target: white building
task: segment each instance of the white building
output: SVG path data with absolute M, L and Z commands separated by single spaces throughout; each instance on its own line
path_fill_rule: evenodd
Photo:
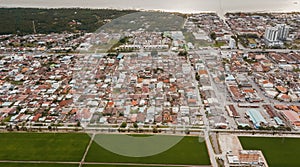
M 283 44 L 282 40 L 286 40 L 288 36 L 289 32 L 289 26 L 288 26 L 285 24 L 279 24 L 274 27 L 267 27 L 265 31 L 264 37 L 268 46 L 282 46 Z
M 289 26 L 288 26 L 285 24 L 279 24 L 276 26 L 278 29 L 278 39 L 281 40 L 286 40 L 289 34 Z
M 230 38 L 229 41 L 229 48 L 231 49 L 235 49 L 236 47 L 236 41 L 232 38 Z
M 265 39 L 269 41 L 270 42 L 278 41 L 278 31 L 277 27 L 267 27 L 264 35 Z

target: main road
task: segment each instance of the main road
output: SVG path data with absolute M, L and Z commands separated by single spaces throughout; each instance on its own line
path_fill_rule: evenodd
M 201 103 L 200 107 L 199 108 L 201 115 L 202 113 L 202 117 L 204 124 L 204 139 L 206 144 L 210 159 L 211 165 L 214 167 L 218 167 L 218 165 L 216 161 L 216 155 L 213 148 L 212 144 L 209 138 L 210 133 L 209 135 L 210 130 L 209 121 L 206 116 L 206 114 L 203 107 L 204 106 L 201 99 L 200 94 L 200 92 L 198 88 L 198 83 L 195 77 L 195 70 L 193 69 L 191 69 L 191 71 L 195 87 L 196 87 L 197 95 L 198 100 L 197 101 Z M 192 67 L 194 66 L 191 66 L 191 63 L 189 59 L 189 56 L 187 56 L 187 61 L 191 68 Z

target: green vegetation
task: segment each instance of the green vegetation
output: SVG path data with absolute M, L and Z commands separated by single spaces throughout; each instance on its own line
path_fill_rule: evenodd
M 237 39 L 244 47 L 248 47 L 249 45 L 249 43 L 256 43 L 255 40 L 256 39 L 257 39 L 260 37 L 256 34 L 241 34 L 243 35 L 239 35 L 238 34 Z
M 78 164 L 61 164 L 45 163 L 0 163 L 0 166 L 11 167 L 78 167 Z
M 86 162 L 107 162 L 142 163 L 165 164 L 179 164 L 202 165 L 206 165 L 210 164 L 210 163 L 206 147 L 205 142 L 199 143 L 198 137 L 187 136 L 183 138 L 180 142 L 168 150 L 159 154 L 151 156 L 138 158 L 132 157 L 128 157 L 116 154 L 107 150 L 100 146 L 95 142 L 93 142 L 88 153 L 86 158 Z
M 215 32 L 211 32 L 210 35 L 209 35 L 212 40 L 215 40 L 216 38 L 216 33 Z
M 296 138 L 288 138 L 280 137 L 282 138 L 276 137 L 278 138 L 272 137 L 268 138 L 264 137 L 239 137 L 239 138 L 244 149 L 249 150 L 261 150 L 263 153 L 270 167 L 291 167 L 298 166 L 299 164 L 299 155 L 300 143 L 300 139 Z
M 133 122 L 133 127 L 136 128 L 138 128 L 138 124 L 135 122 L 134 124 Z
M 228 43 L 221 41 L 215 41 L 214 45 L 212 46 L 220 48 L 222 46 L 226 45 Z
M 123 123 L 119 126 L 122 128 L 126 128 L 127 127 L 127 123 L 125 122 L 121 122 Z
M 126 44 L 129 42 L 130 37 L 124 37 L 122 38 L 107 51 L 109 52 L 113 52 L 118 51 L 120 50 L 117 50 L 119 46 Z M 121 50 L 124 51 L 133 51 L 131 50 L 127 50 L 129 49 L 125 50 Z
M 98 165 L 91 164 L 87 165 L 83 165 L 83 167 L 140 167 L 140 165 L 102 165 L 104 164 Z M 157 165 L 155 166 L 144 166 L 143 164 L 143 167 L 157 167 Z M 169 166 L 167 167 L 171 167 L 173 166 Z
M 147 31 L 174 31 L 181 30 L 184 23 L 184 18 L 182 14 L 175 13 L 159 12 L 149 11 L 145 11 L 147 12 L 137 12 L 133 14 L 129 14 L 123 17 L 121 17 L 110 22 L 110 24 L 101 28 L 105 31 L 116 32 L 120 32 L 120 30 L 125 30 L 129 29 L 132 30 L 137 30 L 141 28 L 145 29 Z
M 14 163 L 4 162 L 0 163 L 0 166 L 12 167 L 16 167 L 20 166 L 25 167 L 49 167 L 47 166 L 69 167 L 78 166 L 77 162 L 79 163 L 89 142 L 90 138 L 87 134 L 77 133 L 0 133 L 0 143 L 6 143 L 2 145 L 0 149 L 0 160 L 25 161 L 51 161 L 48 163 L 40 163 L 26 162 L 22 163 L 18 162 Z M 206 165 L 210 164 L 205 142 L 199 143 L 198 141 L 198 137 L 193 137 L 189 136 L 183 138 L 179 143 L 165 152 L 152 156 L 139 158 L 122 156 L 106 150 L 94 142 L 92 144 L 85 161 L 90 162 L 119 163 L 142 163 L 148 164 L 152 163 L 159 164 L 175 164 L 200 165 Z M 108 164 L 102 165 L 83 165 L 86 166 L 94 166 L 121 167 L 124 165 L 112 165 Z M 152 135 L 137 135 L 133 134 L 134 137 L 148 137 Z M 71 164 L 56 163 L 53 161 L 64 162 L 75 162 Z M 130 166 L 140 166 L 138 165 L 127 165 Z
M 251 59 L 248 59 L 247 57 L 243 57 L 243 60 L 248 63 L 250 64 L 258 62 L 254 59 L 255 60 Z
M 100 9 L 50 9 L 18 8 L 0 8 L 0 34 L 8 34 L 15 33 L 23 34 L 34 33 L 33 24 L 33 20 L 35 27 L 37 33 L 48 33 L 55 32 L 60 33 L 65 31 L 72 32 L 85 31 L 89 32 L 93 32 L 99 28 L 103 25 L 111 20 L 130 13 L 137 12 L 133 10 L 122 10 Z
M 185 56 L 186 57 L 188 53 L 187 51 L 180 51 L 178 54 L 178 56 Z
M 78 167 L 78 164 L 57 164 L 49 163 L 0 163 L 0 166 L 11 167 Z M 88 164 L 82 166 L 85 167 L 137 167 L 141 165 L 112 165 L 106 164 L 108 165 L 98 164 Z M 153 166 L 144 166 L 143 164 L 143 167 L 155 167 Z M 173 166 L 168 166 L 171 167 Z
M 0 160 L 24 160 L 59 161 L 80 161 L 90 138 L 87 134 L 70 133 L 66 134 L 60 133 L 0 133 L 0 143 L 2 143 L 0 150 Z
M 23 81 L 11 81 L 11 84 L 16 85 L 23 85 Z
M 297 68 L 292 71 L 296 72 L 300 72 L 300 68 Z

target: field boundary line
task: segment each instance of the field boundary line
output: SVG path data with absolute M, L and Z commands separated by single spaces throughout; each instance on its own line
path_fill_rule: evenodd
M 85 159 L 90 147 L 94 140 L 95 134 L 94 132 L 90 140 L 88 145 L 87 146 L 83 156 L 80 162 L 79 163 L 79 167 L 82 167 L 83 162 L 84 164 Z

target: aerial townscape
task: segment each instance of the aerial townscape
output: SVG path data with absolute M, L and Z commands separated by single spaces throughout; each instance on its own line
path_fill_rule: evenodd
M 213 12 L 201 12 L 190 14 L 149 11 L 126 10 L 122 11 L 102 9 L 32 9 L 12 8 L 0 8 L 0 13 L 4 14 L 0 34 L 0 166 L 108 166 L 214 166 L 294 167 L 299 165 L 300 135 L 300 12 L 229 12 L 222 16 Z M 150 152 L 173 142 L 171 138 L 182 137 L 179 141 L 166 149 L 155 154 L 144 156 L 145 150 Z M 137 140 L 144 138 L 144 142 L 129 143 L 120 136 L 128 136 Z M 10 17 L 10 13 L 22 11 L 24 16 Z M 151 138 L 158 143 L 147 147 L 147 138 Z M 130 150 L 141 156 L 131 157 Z M 110 141 L 110 146 L 103 144 Z M 161 137 L 157 141 L 154 136 Z M 43 14 L 49 11 L 48 16 Z M 120 153 L 114 150 L 119 148 Z

